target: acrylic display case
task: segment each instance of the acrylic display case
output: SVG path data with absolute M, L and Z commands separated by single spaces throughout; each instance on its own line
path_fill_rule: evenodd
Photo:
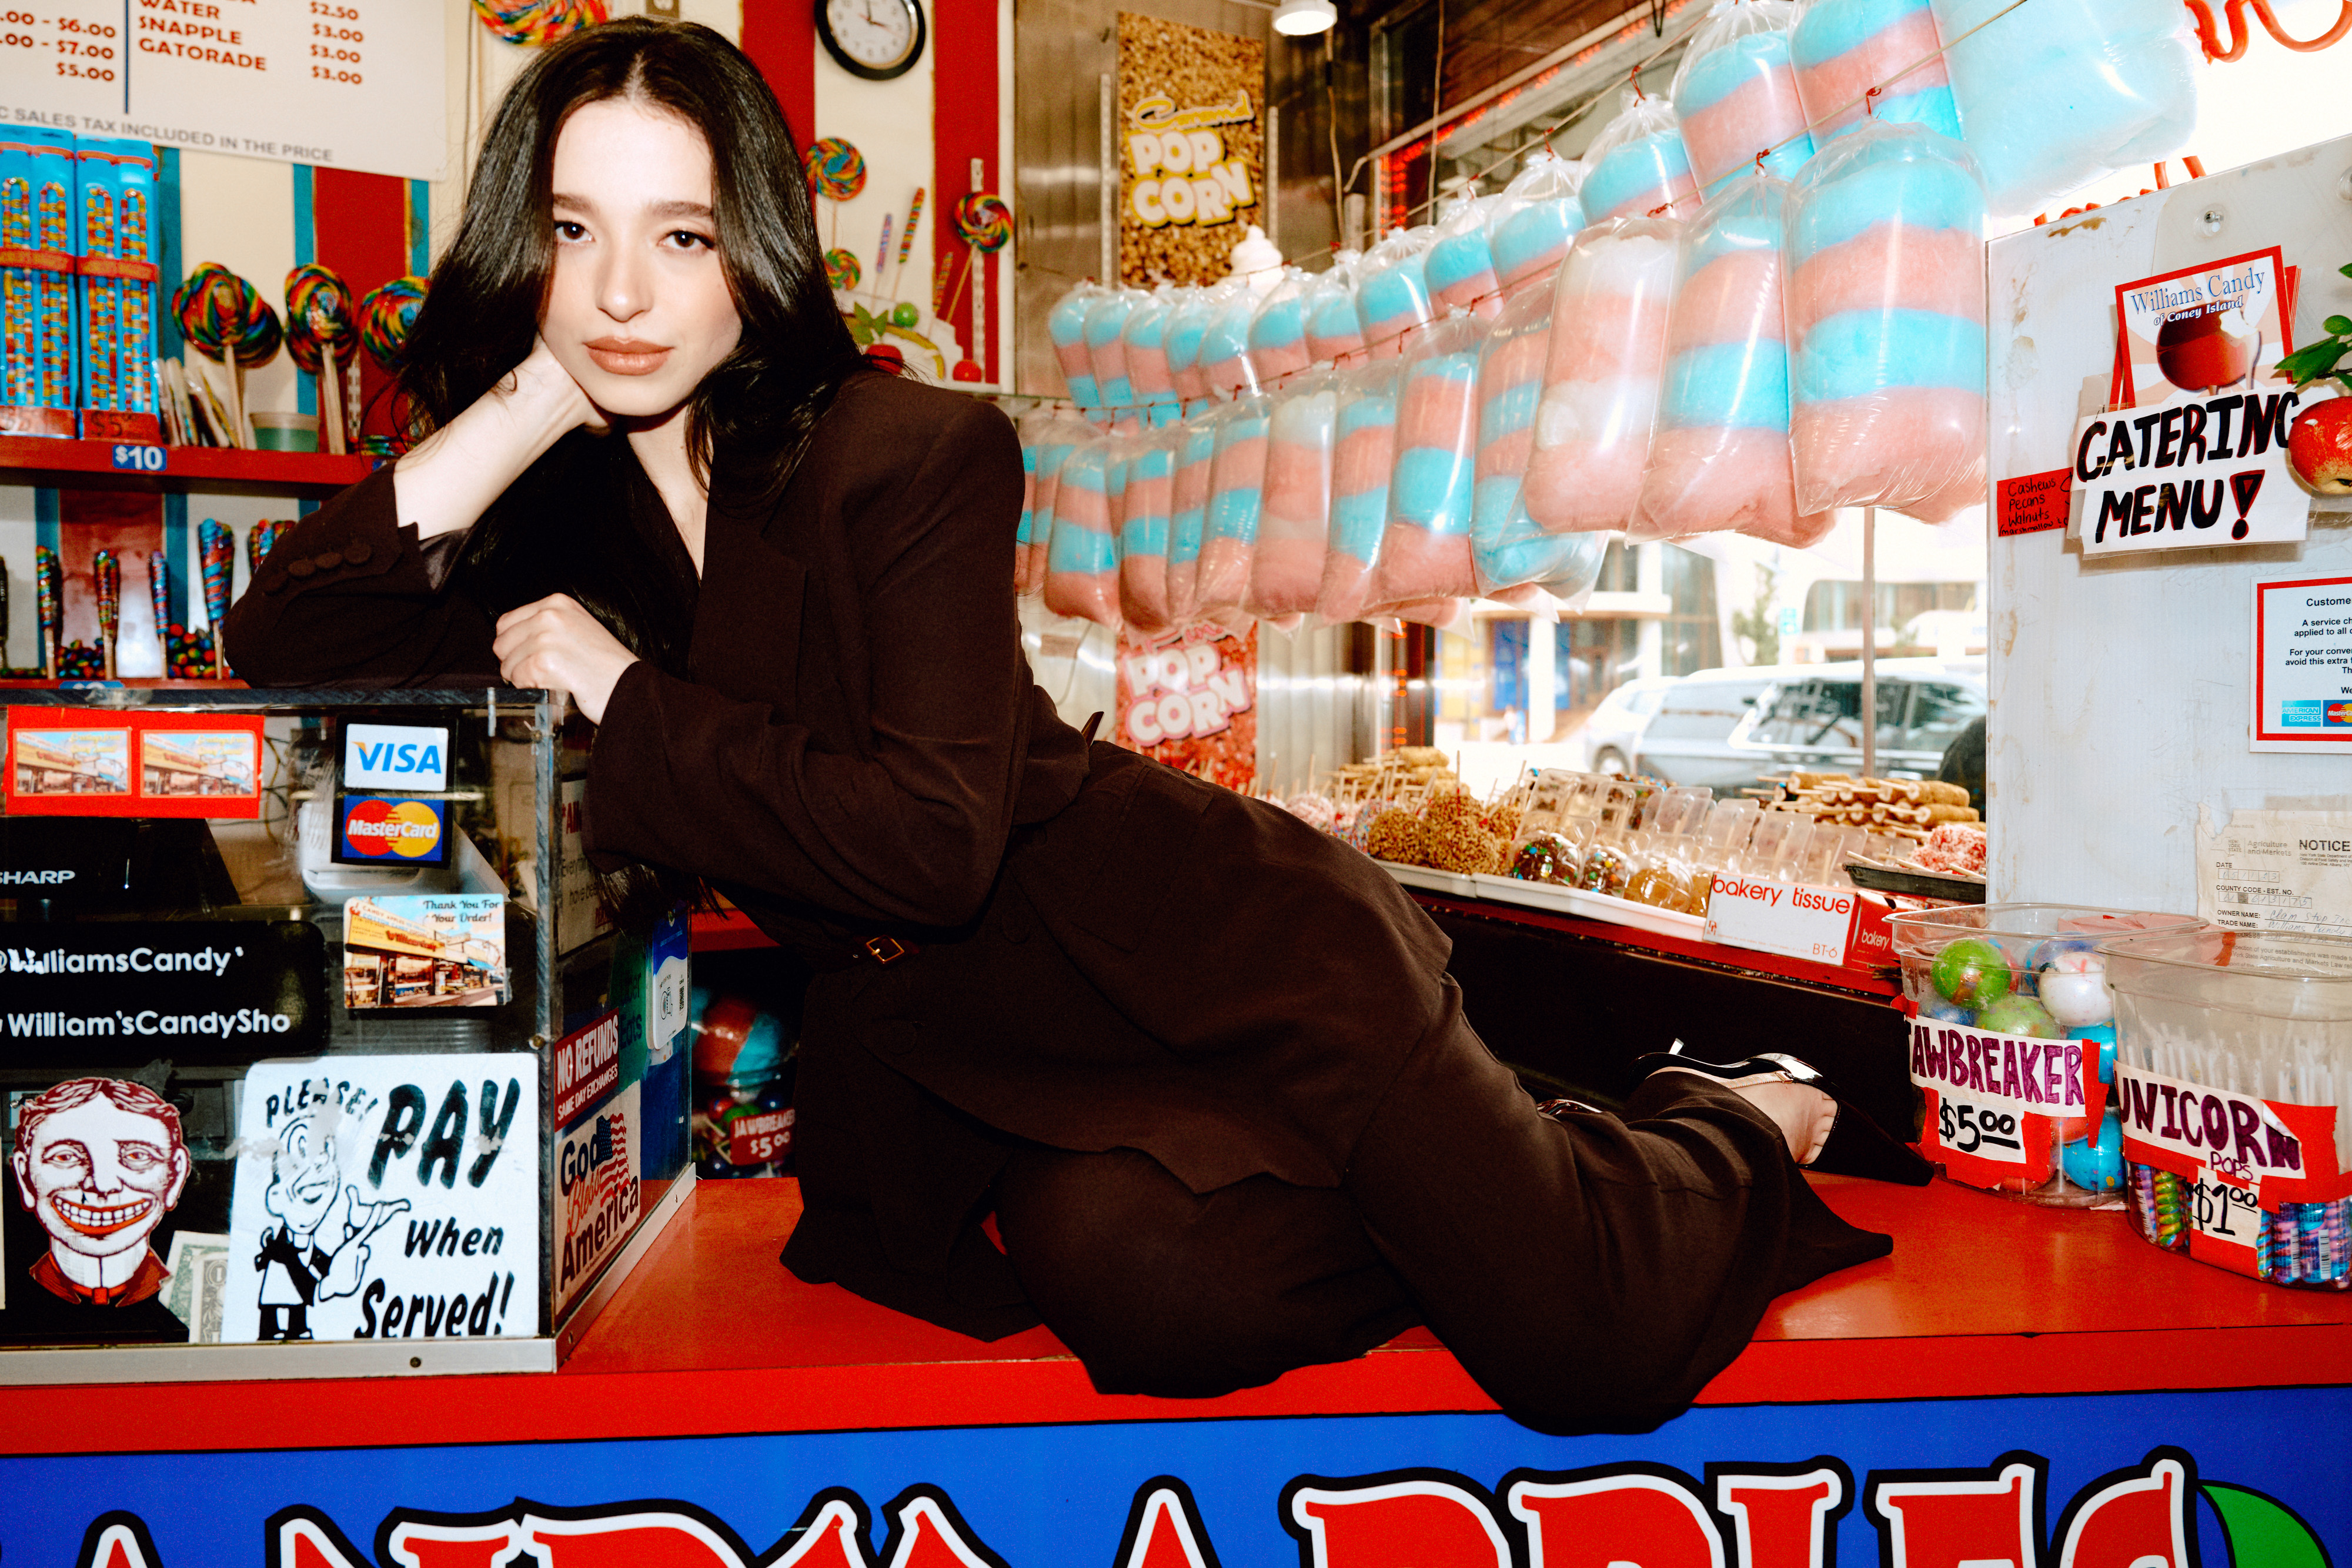
M 548 1370 L 692 1185 L 687 1131 L 688 953 L 683 913 L 644 935 L 612 928 L 578 838 L 586 736 L 539 693 L 506 690 L 347 692 L 100 687 L 5 692 L 5 776 L 0 808 L 0 1383 Z

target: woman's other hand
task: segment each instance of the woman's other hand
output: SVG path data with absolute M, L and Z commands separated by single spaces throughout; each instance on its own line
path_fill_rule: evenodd
M 502 675 L 512 686 L 567 691 L 591 722 L 600 723 L 618 678 L 636 658 L 592 615 L 569 595 L 556 594 L 510 611 L 499 619 L 493 647 L 501 663 Z

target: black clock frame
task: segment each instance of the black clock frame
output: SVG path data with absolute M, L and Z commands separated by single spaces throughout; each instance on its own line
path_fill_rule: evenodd
M 850 57 L 835 37 L 826 14 L 826 0 L 814 0 L 813 7 L 817 36 L 830 56 L 845 71 L 866 80 L 882 81 L 893 79 L 908 72 L 919 62 L 928 42 L 928 16 L 921 0 L 889 0 L 893 4 L 903 4 L 912 11 L 916 24 L 913 44 L 904 61 L 888 68 L 874 68 Z

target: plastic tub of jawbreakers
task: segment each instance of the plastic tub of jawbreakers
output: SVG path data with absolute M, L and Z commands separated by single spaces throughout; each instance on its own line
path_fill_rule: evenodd
M 2283 1285 L 2343 1291 L 2352 1282 L 2352 1179 L 2344 1169 L 2352 1139 L 2352 939 L 2292 933 L 2206 930 L 2110 941 L 2099 949 L 2115 992 L 2119 1036 L 2116 1090 L 2130 1217 L 2137 1231 L 2156 1245 L 2242 1274 Z
M 2118 1206 L 2125 1180 L 2114 1098 L 2115 1001 L 2097 945 L 2112 937 L 2203 929 L 2193 916 L 2034 903 L 1937 908 L 1895 915 L 1889 921 L 1913 1018 L 1908 1070 L 1924 1100 L 1919 1151 L 1953 1181 L 2042 1205 L 2074 1207 Z

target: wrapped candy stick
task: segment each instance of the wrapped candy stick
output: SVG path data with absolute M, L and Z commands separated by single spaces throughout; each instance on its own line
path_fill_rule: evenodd
M 1173 483 L 1179 437 L 1177 431 L 1161 429 L 1130 439 L 1120 517 L 1119 591 L 1122 619 L 1127 626 L 1150 636 L 1170 629 L 1172 625 L 1168 591 L 1168 552 L 1173 502 Z
M 1326 371 L 1295 381 L 1276 395 L 1270 415 L 1262 511 L 1249 590 L 1244 606 L 1250 613 L 1294 627 L 1316 606 L 1320 591 L 1328 530 L 1333 437 L 1337 394 L 1337 377 Z
M 1790 37 L 1790 53 L 1798 93 L 1817 145 L 1822 147 L 1870 117 L 1899 123 L 1917 123 L 1957 140 L 1961 131 L 1930 0 L 1805 0 Z M 1874 100 L 1866 97 L 1874 86 L 1883 89 Z
M 206 518 L 199 527 L 199 559 L 203 597 L 213 643 L 215 678 L 226 678 L 229 673 L 225 658 L 223 629 L 231 600 L 236 545 L 233 530 L 214 519 Z
M 258 573 L 284 528 L 289 525 L 278 520 L 258 520 L 249 528 L 247 542 L 249 576 Z
M 1260 376 L 1267 382 L 1303 371 L 1313 362 L 1307 342 L 1306 298 L 1312 280 L 1299 268 L 1286 267 L 1277 284 L 1259 303 L 1250 323 L 1248 336 L 1251 356 Z
M 1987 209 L 1973 162 L 1965 147 L 1920 126 L 1874 121 L 1841 138 L 1803 171 L 1789 196 L 1785 215 L 1796 507 L 1803 514 L 1845 506 L 1885 506 L 1932 524 L 1985 498 L 1986 343 L 1982 229 Z
M 1834 522 L 1832 513 L 1798 514 L 1789 445 L 1790 402 L 1783 304 L 1782 214 L 1789 186 L 1777 179 L 1749 173 L 1707 203 L 1684 234 L 1668 338 L 1665 378 L 1646 472 L 1626 537 L 1635 542 L 1729 528 L 1800 549 L 1818 541 Z
M 1247 594 L 1262 516 L 1271 402 L 1265 395 L 1251 392 L 1239 397 L 1220 421 L 1211 477 L 1210 497 L 1195 587 L 1194 610 L 1203 616 L 1240 607 Z
M 1639 218 L 1695 193 L 1697 188 L 1673 105 L 1643 93 L 1637 85 L 1626 88 L 1620 112 L 1597 135 L 1583 157 L 1588 171 L 1579 197 L 1589 220 L 1595 224 L 1613 218 Z
M 1457 197 L 1446 207 L 1437 225 L 1437 234 L 1426 255 L 1423 270 L 1433 308 L 1440 313 L 1457 305 L 1490 318 L 1499 310 L 1498 280 L 1487 234 L 1487 221 L 1500 201 L 1498 197 Z
M 1764 153 L 1765 172 L 1787 180 L 1814 152 L 1790 61 L 1790 30 L 1798 16 L 1794 0 L 1720 0 L 1693 38 L 1675 76 L 1671 96 L 1694 177 L 1710 196 Z
M 919 186 L 912 198 L 905 226 L 900 238 L 893 276 L 889 298 L 895 300 L 903 279 L 903 275 L 923 213 L 926 196 L 926 189 Z
M 1164 336 L 1170 372 L 1179 400 L 1188 406 L 1211 396 L 1205 372 L 1200 362 L 1200 353 L 1209 322 L 1215 312 L 1213 291 L 1189 285 L 1176 292 Z
M 1035 461 L 1035 486 L 1028 535 L 1017 544 L 1015 590 L 1025 596 L 1042 592 L 1045 577 L 1061 472 L 1071 452 L 1081 443 L 1094 439 L 1096 432 L 1082 419 L 1068 411 L 1055 411 L 1024 433 L 1024 446 L 1034 444 Z
M 1355 274 L 1362 257 L 1353 252 L 1340 252 L 1329 269 L 1312 279 L 1304 304 L 1306 343 L 1311 361 L 1337 361 L 1364 350 L 1365 339 L 1355 299 Z
M 1078 284 L 1057 301 L 1048 314 L 1048 333 L 1070 397 L 1084 410 L 1097 407 L 1102 402 L 1087 341 L 1087 319 L 1093 306 L 1107 291 L 1090 282 Z
M 170 612 L 170 572 L 168 556 L 159 551 L 148 555 L 152 610 L 154 628 L 163 654 L 163 668 L 167 676 L 173 673 L 170 648 L 172 617 Z
M 1395 361 L 1375 361 L 1341 374 L 1335 402 L 1332 496 L 1324 570 L 1316 609 L 1318 620 L 1334 624 L 1358 620 L 1364 615 L 1387 517 L 1389 482 L 1393 465 L 1398 390 L 1402 366 Z
M 1661 384 L 1680 224 L 1670 218 L 1643 219 L 1597 225 L 1579 236 L 1559 275 L 1542 399 L 1537 412 L 1533 447 L 1523 483 L 1523 504 L 1537 525 L 1555 532 L 1623 528 L 1638 497 Z
M 1560 599 L 1580 601 L 1595 582 L 1608 536 L 1600 532 L 1549 533 L 1534 523 L 1521 501 L 1522 482 L 1533 448 L 1534 427 L 1552 325 L 1554 278 L 1535 271 L 1507 287 L 1501 310 L 1482 350 L 1478 376 L 1478 439 L 1472 530 L 1474 565 L 1479 591 L 1489 598 L 1531 584 Z
M 1433 227 L 1424 226 L 1393 234 L 1375 246 L 1366 256 L 1357 280 L 1356 303 L 1367 347 L 1374 358 L 1394 358 L 1403 353 L 1402 335 L 1412 328 L 1430 321 L 1435 315 L 1425 274 L 1426 255 L 1436 235 Z
M 1433 600 L 1470 597 L 1475 591 L 1471 537 L 1475 494 L 1478 359 L 1486 331 L 1482 321 L 1457 307 L 1448 319 L 1415 334 L 1407 349 L 1396 418 L 1395 457 L 1389 483 L 1387 519 L 1374 571 L 1371 597 L 1375 610 Z
M 1064 463 L 1056 495 L 1048 566 L 1044 585 L 1044 603 L 1053 613 L 1092 620 L 1116 633 L 1120 628 L 1117 538 L 1112 527 L 1108 489 L 1111 439 L 1099 436 L 1076 447 Z
M 45 679 L 58 679 L 62 646 L 63 578 L 58 556 L 49 546 L 35 546 L 36 607 L 40 664 Z
M 1226 411 L 1209 405 L 1187 418 L 1178 431 L 1167 573 L 1170 623 L 1181 626 L 1192 620 L 1196 604 L 1199 559 L 1206 526 L 1218 426 Z
M 112 549 L 100 549 L 95 552 L 92 564 L 93 585 L 104 678 L 114 679 L 117 674 L 117 650 L 121 616 L 121 570 L 118 557 Z
M 1579 193 L 1584 179 L 1583 164 L 1560 158 L 1540 147 L 1529 154 L 1521 172 L 1507 186 L 1489 218 L 1489 246 L 1499 286 L 1507 287 L 1533 273 L 1555 274 L 1576 234 L 1586 225 Z

